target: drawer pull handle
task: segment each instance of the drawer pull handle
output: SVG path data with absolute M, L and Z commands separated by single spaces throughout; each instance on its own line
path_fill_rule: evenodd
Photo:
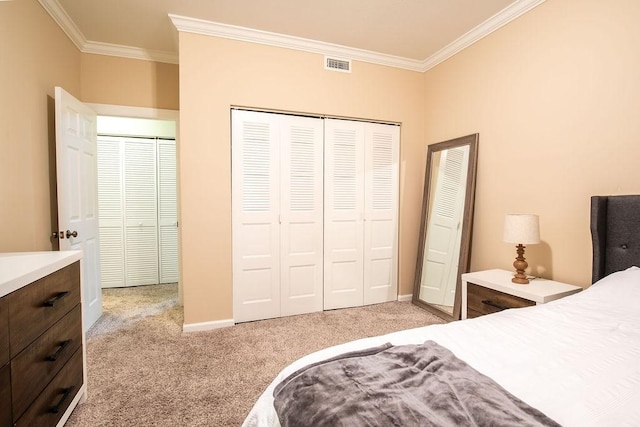
M 494 302 L 490 300 L 483 300 L 482 303 L 498 309 L 502 311 L 503 310 L 509 309 L 511 307 L 504 306 Z
M 66 291 L 64 292 L 60 292 L 58 293 L 53 297 L 45 301 L 43 304 L 46 307 L 53 307 L 56 303 L 70 293 Z
M 54 406 L 50 407 L 48 412 L 51 413 L 57 414 L 59 412 L 60 408 L 64 403 L 71 393 L 75 387 L 71 386 L 73 387 L 69 387 L 62 389 L 62 395 L 58 401 Z
M 66 348 L 67 348 L 72 341 L 71 339 L 63 341 L 59 344 L 59 345 L 57 350 L 52 354 L 48 355 L 46 358 L 47 361 L 55 362 L 60 355 L 64 350 Z

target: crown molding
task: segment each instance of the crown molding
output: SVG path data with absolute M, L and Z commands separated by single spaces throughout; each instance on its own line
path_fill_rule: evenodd
M 87 41 L 81 50 L 84 53 L 104 55 L 120 57 L 165 63 L 178 64 L 178 55 L 171 52 L 149 50 L 135 47 L 120 45 L 99 42 Z
M 303 38 L 214 22 L 172 14 L 168 15 L 178 31 L 218 37 L 338 57 L 414 71 L 424 72 L 432 68 L 544 2 L 546 0 L 516 0 L 515 2 L 434 54 L 423 60 L 417 60 Z M 178 64 L 178 55 L 172 52 L 147 50 L 135 47 L 88 41 L 58 2 L 57 0 L 37 0 L 82 53 L 86 53 L 115 56 L 150 61 Z
M 148 50 L 135 47 L 112 44 L 92 41 L 88 41 L 57 0 L 38 0 L 41 5 L 80 51 L 84 53 L 96 54 L 114 56 L 142 60 L 178 64 L 178 55 L 172 52 Z
M 426 71 L 432 68 L 483 38 L 544 2 L 546 0 L 518 0 L 509 6 L 463 35 L 428 58 L 423 61 L 423 66 L 421 71 Z
M 344 58 L 416 71 L 420 70 L 423 66 L 422 61 L 390 55 L 313 40 L 255 29 L 230 25 L 172 14 L 168 14 L 178 31 L 230 39 L 253 43 L 279 47 Z

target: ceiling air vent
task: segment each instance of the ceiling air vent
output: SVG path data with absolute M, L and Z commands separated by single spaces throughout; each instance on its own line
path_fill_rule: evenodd
M 325 69 L 335 71 L 345 72 L 350 73 L 351 71 L 351 60 L 347 60 L 329 57 L 325 56 Z

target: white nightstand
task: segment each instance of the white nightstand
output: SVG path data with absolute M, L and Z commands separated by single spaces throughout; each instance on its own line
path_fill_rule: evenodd
M 529 284 L 523 285 L 512 283 L 513 271 L 494 269 L 462 274 L 462 306 L 461 313 L 462 319 L 484 315 L 510 308 L 516 308 L 546 303 L 581 291 L 581 287 L 550 280 L 539 278 L 532 279 Z

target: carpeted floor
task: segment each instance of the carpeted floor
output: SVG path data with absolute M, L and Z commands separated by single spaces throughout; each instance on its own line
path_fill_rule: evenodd
M 177 285 L 156 285 L 133 288 L 103 290 L 104 314 L 89 332 L 87 338 L 88 400 L 77 407 L 66 426 L 239 426 L 258 397 L 281 369 L 299 357 L 324 347 L 352 340 L 435 323 L 444 323 L 441 319 L 407 302 L 396 302 L 253 322 L 211 331 L 187 334 L 182 333 L 182 308 L 177 305 Z

